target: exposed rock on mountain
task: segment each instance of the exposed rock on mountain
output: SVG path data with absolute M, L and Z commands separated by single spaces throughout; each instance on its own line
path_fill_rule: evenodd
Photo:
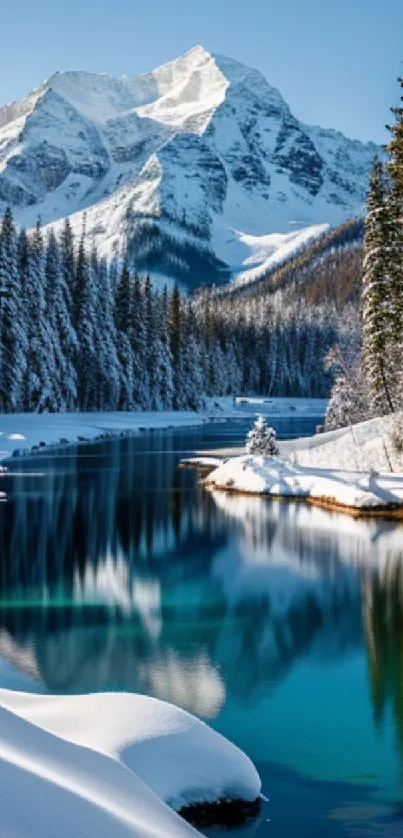
M 190 287 L 203 282 L 219 282 L 279 259 L 309 238 L 317 235 L 328 224 L 336 224 L 359 212 L 364 201 L 370 165 L 378 147 L 348 139 L 338 132 L 304 125 L 295 118 L 279 92 L 268 83 L 260 73 L 230 59 L 210 54 L 201 47 L 151 72 L 132 78 L 77 72 L 57 73 L 22 100 L 0 109 L 0 210 L 11 203 L 18 221 L 31 227 L 39 214 L 44 224 L 56 222 L 68 214 L 79 232 L 85 211 L 87 227 L 104 255 L 122 254 L 127 244 L 135 266 L 166 278 L 177 279 Z

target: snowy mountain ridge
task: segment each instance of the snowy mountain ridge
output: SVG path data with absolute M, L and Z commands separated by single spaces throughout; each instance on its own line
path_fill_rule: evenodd
M 260 73 L 224 56 L 212 55 L 199 45 L 178 59 L 137 77 L 122 77 L 78 71 L 57 72 L 25 98 L 0 108 L 0 210 L 10 203 L 18 222 L 32 227 L 39 213 L 43 224 L 56 223 L 68 214 L 77 233 L 81 230 L 84 212 L 88 232 L 93 236 L 102 255 L 123 254 L 128 243 L 130 259 L 135 266 L 191 286 L 208 281 L 224 281 L 278 261 L 307 239 L 359 212 L 364 202 L 371 162 L 378 146 L 348 139 L 336 131 L 303 125 L 295 118 L 281 95 Z

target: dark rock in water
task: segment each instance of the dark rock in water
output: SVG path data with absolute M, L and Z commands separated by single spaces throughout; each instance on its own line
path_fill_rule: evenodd
M 17 457 L 21 456 L 21 450 L 19 449 L 15 449 L 14 451 L 13 449 L 12 455 L 13 457 Z
M 47 447 L 47 445 L 44 441 L 40 441 L 38 445 L 39 448 L 43 448 Z
M 182 807 L 179 811 L 180 816 L 197 828 L 206 828 L 216 826 L 220 826 L 228 829 L 241 826 L 250 819 L 255 817 L 260 813 L 261 807 L 261 799 L 257 798 L 252 801 L 246 801 L 239 799 L 222 799 L 215 802 L 208 802 Z
M 59 442 L 61 445 L 65 445 L 69 444 L 69 440 L 65 438 L 60 438 Z
M 88 441 L 87 438 L 81 435 L 78 435 L 77 438 L 78 441 L 81 442 L 86 442 Z

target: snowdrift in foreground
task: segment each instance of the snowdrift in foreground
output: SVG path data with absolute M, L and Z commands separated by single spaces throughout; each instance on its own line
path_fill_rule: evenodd
M 188 836 L 199 834 L 171 809 L 229 798 L 253 802 L 260 794 L 260 780 L 252 763 L 240 750 L 202 722 L 184 711 L 153 698 L 129 694 L 99 694 L 80 696 L 43 696 L 0 690 L 0 831 L 3 838 L 54 838 L 56 833 L 61 838 L 108 838 Z
M 308 468 L 294 465 L 275 457 L 253 456 L 241 456 L 225 461 L 206 478 L 206 486 L 233 491 L 269 495 L 280 497 L 294 497 L 307 499 L 362 511 L 382 509 L 399 510 L 403 514 L 403 474 L 383 474 Z

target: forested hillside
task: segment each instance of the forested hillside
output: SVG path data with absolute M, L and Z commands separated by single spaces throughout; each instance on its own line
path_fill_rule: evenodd
M 16 229 L 10 209 L 5 212 L 0 234 L 0 401 L 2 411 L 153 409 L 197 409 L 205 396 L 235 393 L 326 397 L 333 381 L 333 370 L 324 368 L 326 355 L 335 342 L 348 341 L 357 328 L 356 290 L 360 272 L 360 249 L 347 243 L 339 246 L 310 247 L 269 279 L 241 292 L 222 294 L 208 287 L 189 299 L 176 290 L 155 291 L 149 278 L 132 274 L 126 265 L 99 259 L 95 245 L 84 232 L 77 243 L 67 219 L 59 237 L 51 231 L 45 239 L 39 224 L 31 235 Z

